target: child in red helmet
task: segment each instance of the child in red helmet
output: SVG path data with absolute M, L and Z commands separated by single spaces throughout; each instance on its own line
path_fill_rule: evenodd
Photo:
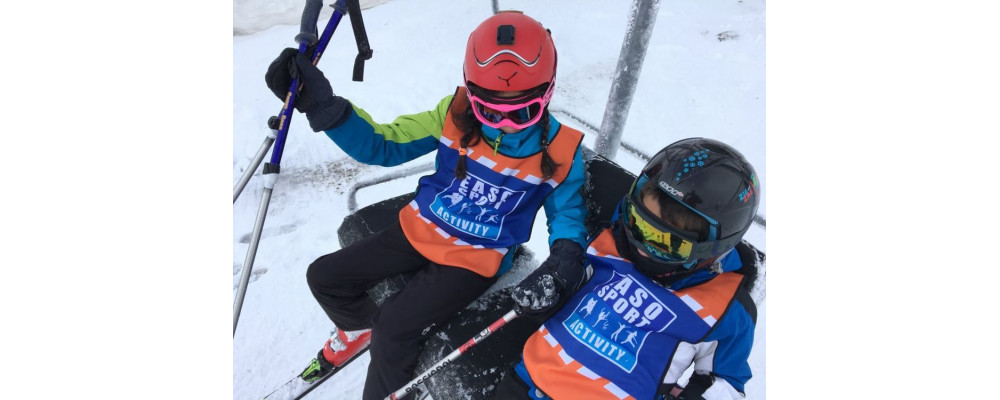
M 436 171 L 421 178 L 413 200 L 399 212 L 398 223 L 352 245 L 320 257 L 308 267 L 307 280 L 312 293 L 338 329 L 301 376 L 302 384 L 312 383 L 371 344 L 371 360 L 364 390 L 364 399 L 381 399 L 413 378 L 419 347 L 432 327 L 442 323 L 477 298 L 510 267 L 515 247 L 528 240 L 537 210 L 544 207 L 549 227 L 550 254 L 539 268 L 558 277 L 560 287 L 575 287 L 582 278 L 586 231 L 584 225 L 586 211 L 580 192 L 585 176 L 580 147 L 583 134 L 558 122 L 548 111 L 556 76 L 556 50 L 550 33 L 538 22 L 520 12 L 503 11 L 485 20 L 469 35 L 464 66 L 465 83 L 429 111 L 399 117 L 390 124 L 375 123 L 363 109 L 334 94 L 325 75 L 294 49 L 285 49 L 270 66 L 265 77 L 269 88 L 283 100 L 294 75 L 303 84 L 295 107 L 306 115 L 311 127 L 328 135 L 341 149 L 360 162 L 390 167 L 436 151 Z M 406 272 L 416 272 L 405 287 L 378 307 L 365 292 L 386 277 Z

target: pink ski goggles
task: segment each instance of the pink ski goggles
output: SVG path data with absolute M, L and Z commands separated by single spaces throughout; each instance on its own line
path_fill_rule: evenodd
M 536 89 L 521 96 L 512 98 L 504 98 L 489 96 L 482 93 L 478 96 L 472 93 L 474 89 L 470 88 L 466 92 L 475 115 L 480 122 L 493 128 L 512 127 L 519 130 L 532 126 L 540 120 L 544 109 L 553 95 L 554 82 L 551 82 L 540 97 Z

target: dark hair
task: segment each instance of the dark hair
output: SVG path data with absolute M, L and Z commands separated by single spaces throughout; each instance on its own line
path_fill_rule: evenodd
M 550 115 L 546 106 L 542 113 L 544 113 L 539 122 L 542 126 L 542 132 L 540 136 L 542 153 L 541 168 L 543 175 L 543 179 L 547 180 L 551 178 L 555 171 L 560 165 L 555 162 L 547 151 L 549 143 L 548 140 L 548 134 L 550 127 Z
M 455 171 L 457 179 L 466 179 L 466 149 L 479 143 L 483 135 L 482 124 L 475 116 L 471 104 L 467 104 L 463 109 L 452 108 L 451 115 L 456 126 L 463 134 L 460 140 L 459 158 Z M 541 168 L 544 180 L 550 179 L 560 165 L 554 161 L 547 151 L 549 143 L 548 138 L 548 132 L 550 128 L 550 119 L 547 105 L 539 122 L 543 128 L 540 136 L 542 153 Z
M 455 172 L 458 179 L 466 179 L 466 149 L 470 146 L 477 144 L 481 140 L 482 134 L 482 124 L 475 116 L 470 104 L 467 103 L 463 109 L 453 108 L 451 114 L 456 127 L 463 132 L 460 142 L 459 157 Z
M 689 208 L 657 188 L 653 182 L 649 182 L 640 190 L 640 197 L 638 201 L 642 202 L 646 197 L 650 197 L 654 198 L 660 209 L 651 211 L 658 211 L 660 215 L 660 220 L 665 223 L 685 231 L 694 232 L 698 233 L 700 240 L 706 240 L 707 238 L 710 226 L 708 221 L 694 212 Z

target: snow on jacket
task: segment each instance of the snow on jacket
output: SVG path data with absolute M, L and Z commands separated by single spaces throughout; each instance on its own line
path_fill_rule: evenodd
M 548 152 L 559 166 L 551 179 L 542 181 L 540 167 L 542 126 L 536 124 L 512 135 L 497 130 L 483 125 L 485 139 L 468 149 L 467 178 L 459 181 L 455 176 L 461 132 L 454 124 L 450 117 L 451 107 L 465 107 L 469 102 L 461 86 L 455 94 L 444 97 L 434 110 L 399 117 L 389 124 L 378 124 L 362 109 L 355 105 L 346 122 L 325 132 L 344 151 L 359 162 L 385 166 L 398 165 L 437 150 L 436 171 L 420 179 L 414 201 L 400 211 L 400 222 L 411 244 L 427 258 L 437 263 L 465 268 L 487 277 L 501 274 L 510 268 L 513 257 L 513 248 L 528 239 L 537 210 L 543 206 L 548 221 L 549 244 L 560 238 L 570 239 L 586 247 L 585 208 L 580 191 L 585 179 L 580 146 L 583 134 L 561 124 L 550 115 Z M 497 149 L 490 146 L 503 134 Z
M 736 272 L 743 264 L 737 251 L 731 252 L 721 260 L 722 273 L 705 270 L 668 288 L 655 282 L 618 255 L 611 229 L 605 229 L 588 246 L 588 260 L 594 268 L 594 275 L 561 310 L 548 319 L 526 342 L 521 363 L 515 368 L 523 381 L 556 399 L 653 399 L 662 383 L 675 383 L 693 362 L 696 371 L 715 376 L 714 382 L 706 393 L 727 393 L 740 398 L 751 373 L 748 359 L 753 342 L 756 308 L 742 284 L 745 276 Z

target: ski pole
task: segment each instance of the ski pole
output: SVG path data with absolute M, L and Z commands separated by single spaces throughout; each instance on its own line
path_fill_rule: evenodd
M 322 0 L 307 0 L 300 27 L 300 32 L 295 38 L 299 43 L 299 49 L 300 53 L 306 53 L 315 42 L 317 47 L 311 56 L 313 64 L 317 64 L 340 20 L 344 13 L 335 11 L 318 41 L 316 37 L 316 22 L 322 7 Z M 268 126 L 271 130 L 250 164 L 234 187 L 233 196 L 234 204 L 269 149 L 278 137 L 281 131 L 287 132 L 297 91 L 297 82 L 293 81 L 286 96 L 286 101 L 280 113 L 281 118 L 271 117 L 268 122 Z M 343 0 L 332 6 L 336 9 L 337 5 L 343 6 Z
M 234 306 L 234 323 L 233 332 L 234 336 L 253 265 L 272 191 L 280 170 L 280 162 L 298 87 L 298 80 L 293 78 L 279 118 L 273 116 L 269 121 L 269 126 L 272 130 L 258 154 L 259 158 L 256 162 L 260 162 L 267 147 L 273 140 L 275 144 L 270 162 L 265 164 L 263 172 L 264 188 L 249 248 L 246 256 Z M 338 0 L 335 6 L 335 10 L 318 43 L 316 36 L 316 23 L 322 7 L 322 0 L 307 0 L 302 19 L 300 32 L 296 37 L 300 44 L 299 49 L 300 53 L 305 53 L 313 43 L 317 43 L 312 62 L 317 63 L 319 58 L 344 14 L 343 8 L 346 0 Z M 256 168 L 256 164 L 245 172 L 241 182 L 243 187 Z M 242 189 L 241 185 L 234 192 L 234 202 Z
M 358 54 L 355 60 L 352 81 L 363 81 L 364 62 L 372 57 L 373 52 L 369 44 L 361 13 L 359 0 L 338 0 L 331 6 L 335 11 L 318 41 L 316 41 L 316 20 L 322 5 L 320 0 L 308 0 L 303 16 L 300 34 L 296 36 L 296 40 L 300 42 L 300 52 L 305 53 L 310 50 L 312 44 L 317 43 L 311 54 L 312 65 L 317 65 L 342 17 L 346 14 L 350 17 L 358 50 Z M 271 117 L 268 122 L 271 131 L 253 159 L 250 166 L 243 174 L 234 187 L 234 203 L 263 159 L 265 154 L 279 136 L 282 130 L 287 133 L 287 127 L 291 118 L 295 95 L 297 86 L 293 83 L 290 87 L 288 100 L 292 103 L 286 103 L 281 113 L 282 117 Z M 279 143 L 283 147 L 283 137 Z M 301 44 L 308 41 L 305 47 Z
M 519 316 L 516 309 L 508 312 L 472 338 L 463 344 L 444 358 L 432 366 L 426 371 L 402 387 L 385 398 L 385 400 L 396 400 L 406 395 L 415 389 L 418 385 L 422 383 L 431 375 L 435 373 L 445 365 L 453 361 L 474 346 L 498 330 L 512 320 Z

